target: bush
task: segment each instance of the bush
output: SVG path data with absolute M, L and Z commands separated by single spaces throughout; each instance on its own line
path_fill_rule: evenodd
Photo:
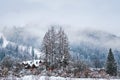
M 8 56 L 4 57 L 4 58 L 1 62 L 1 67 L 4 68 L 5 67 L 9 69 L 9 70 L 13 67 L 14 61 L 13 59 L 12 61 L 12 58 Z

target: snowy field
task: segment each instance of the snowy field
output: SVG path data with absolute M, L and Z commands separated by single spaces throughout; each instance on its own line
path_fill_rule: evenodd
M 1 78 L 0 79 L 1 80 L 120 80 L 120 79 L 103 79 L 89 78 L 67 78 L 59 77 L 55 77 L 51 76 L 53 77 L 41 76 L 36 76 L 30 75 L 32 76 L 25 76 L 21 78 L 12 77 L 4 78 L 5 79 Z

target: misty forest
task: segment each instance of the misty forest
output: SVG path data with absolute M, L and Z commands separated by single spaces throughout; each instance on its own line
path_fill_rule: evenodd
M 0 35 L 0 77 L 3 78 L 8 78 L 21 80 L 21 77 L 24 77 L 23 80 L 28 78 L 26 76 L 36 76 L 33 80 L 39 80 L 37 79 L 44 80 L 42 79 L 41 79 L 41 75 L 46 80 L 53 76 L 58 77 L 64 77 L 64 78 L 68 77 L 72 79 L 77 78 L 105 78 L 105 79 L 112 78 L 119 78 L 120 76 L 120 63 L 119 58 L 120 60 L 120 55 L 119 46 L 113 45 L 115 41 L 119 41 L 120 37 L 118 37 L 115 35 L 106 32 L 91 30 L 88 31 L 84 30 L 84 32 L 79 32 L 81 37 L 86 37 L 86 38 L 82 40 L 82 38 L 78 43 L 77 41 L 73 43 L 70 42 L 68 37 L 62 26 L 54 25 L 50 26 L 44 35 L 41 39 L 37 36 L 32 35 L 30 32 L 25 29 L 25 27 L 19 27 L 3 28 Z M 107 44 L 107 43 L 112 43 L 108 45 Z M 61 80 L 61 78 L 57 78 L 59 79 Z
M 0 80 L 120 80 L 120 0 L 0 0 Z

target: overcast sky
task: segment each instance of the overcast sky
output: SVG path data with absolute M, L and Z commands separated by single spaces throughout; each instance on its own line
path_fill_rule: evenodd
M 56 24 L 63 25 L 66 29 L 70 27 L 71 30 L 78 30 L 82 28 L 86 28 L 91 29 L 91 28 L 95 29 L 102 30 L 112 33 L 116 34 L 120 34 L 120 0 L 0 0 L 0 27 L 8 26 L 32 26 L 39 27 L 42 31 L 43 27 L 47 30 L 46 26 Z

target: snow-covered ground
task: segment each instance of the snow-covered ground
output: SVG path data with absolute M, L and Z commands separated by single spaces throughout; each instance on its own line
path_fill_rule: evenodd
M 19 78 L 12 77 L 12 76 L 5 79 L 6 78 L 2 79 L 4 78 L 0 78 L 0 80 L 120 80 L 120 79 L 104 79 L 100 78 L 102 79 L 92 78 L 68 78 L 58 77 L 50 76 L 52 77 L 44 76 L 40 76 L 28 75 L 30 76 L 26 76 Z

